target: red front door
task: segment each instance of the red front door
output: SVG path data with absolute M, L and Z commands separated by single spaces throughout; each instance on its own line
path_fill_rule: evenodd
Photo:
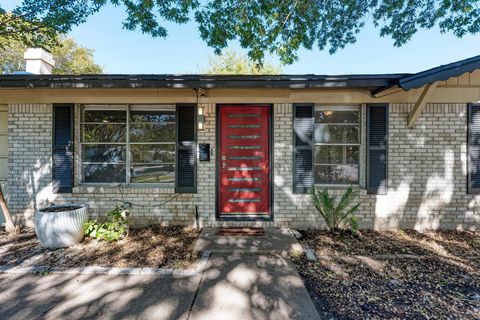
M 270 106 L 231 106 L 225 105 L 219 107 L 220 137 L 219 174 L 220 172 L 218 205 L 220 217 L 236 217 L 240 218 L 261 217 L 270 217 L 270 198 L 269 159 L 270 155 L 269 144 L 269 130 Z

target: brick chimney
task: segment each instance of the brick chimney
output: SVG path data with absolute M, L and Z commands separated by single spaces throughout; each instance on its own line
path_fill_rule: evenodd
M 26 72 L 34 74 L 52 74 L 52 69 L 55 64 L 53 57 L 50 53 L 40 48 L 28 48 L 24 54 L 24 58 L 26 62 Z

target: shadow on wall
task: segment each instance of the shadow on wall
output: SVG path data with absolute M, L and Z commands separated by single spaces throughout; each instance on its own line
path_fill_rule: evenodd
M 457 221 L 465 221 L 465 217 L 459 217 L 459 211 L 466 211 L 456 207 L 466 207 L 467 199 L 463 205 L 460 197 L 459 203 L 452 201 L 454 197 L 455 182 L 454 177 L 455 155 L 452 149 L 446 149 L 444 152 L 443 168 L 438 168 L 439 171 L 443 169 L 443 173 L 439 173 L 435 172 L 431 174 L 424 180 L 421 174 L 417 175 L 405 175 L 397 187 L 389 187 L 388 195 L 376 195 L 374 229 L 386 229 L 411 228 L 419 230 L 445 228 L 463 228 L 463 224 L 451 225 Z M 456 191 L 461 192 L 462 188 Z M 433 163 L 431 165 L 435 167 Z
M 403 168 L 402 177 L 396 186 L 390 183 L 388 195 L 376 195 L 373 222 L 373 229 L 394 229 L 403 228 L 426 229 L 446 228 L 451 229 L 476 229 L 480 224 L 480 196 L 466 195 L 466 169 L 465 160 L 451 149 L 444 149 L 442 166 L 431 163 L 425 165 L 432 173 L 425 179 L 420 177 L 425 176 L 408 173 L 409 167 Z M 15 222 L 29 225 L 33 224 L 33 215 L 36 210 L 57 201 L 57 195 L 52 193 L 51 170 L 50 158 L 43 158 L 36 161 L 35 165 L 29 170 L 24 170 L 23 174 L 11 183 L 15 194 L 10 194 L 8 200 Z M 293 203 L 296 209 L 312 211 L 306 219 L 313 221 L 312 227 L 323 227 L 323 221 L 319 218 L 312 205 L 309 194 L 300 196 L 292 193 L 290 183 L 286 183 L 284 178 L 280 175 L 275 175 L 273 183 L 277 192 L 281 190 L 286 198 Z M 368 196 L 362 195 L 357 202 L 369 202 Z M 467 147 L 461 146 L 462 151 Z
M 11 192 L 8 203 L 11 212 L 15 223 L 29 226 L 33 226 L 34 216 L 35 211 L 55 202 L 57 195 L 52 192 L 51 161 L 51 157 L 43 157 L 36 160 L 34 165 L 30 168 L 24 170 L 21 176 L 14 177 L 10 177 L 13 181 L 10 182 L 10 186 L 15 192 Z
M 447 132 L 429 136 L 412 135 L 407 146 L 413 149 L 414 155 L 404 155 L 411 160 L 404 164 L 395 164 L 394 169 L 390 164 L 390 174 L 394 173 L 391 179 L 400 181 L 396 185 L 390 181 L 388 195 L 376 195 L 374 225 L 374 229 L 414 229 L 418 230 L 435 229 L 477 230 L 480 225 L 480 198 L 472 194 L 467 194 L 467 148 L 466 143 L 457 144 L 449 136 L 454 134 Z M 422 128 L 422 133 L 427 129 Z
M 372 228 L 379 229 L 413 228 L 418 229 L 438 228 L 461 229 L 471 229 L 480 227 L 480 196 L 470 195 L 466 191 L 467 177 L 465 130 L 465 113 L 442 113 L 440 118 L 434 114 L 426 114 L 418 123 L 417 127 L 411 130 L 404 129 L 405 113 L 391 115 L 397 118 L 392 125 L 399 126 L 399 118 L 403 127 L 395 127 L 396 131 L 392 130 L 390 139 L 395 143 L 390 145 L 389 157 L 395 156 L 389 167 L 389 191 L 387 195 L 366 195 L 363 189 L 358 201 L 361 205 L 361 213 Z M 17 176 L 9 175 L 9 205 L 14 216 L 15 222 L 33 223 L 33 215 L 36 209 L 63 199 L 52 193 L 51 170 L 51 157 L 42 157 L 36 160 L 31 167 L 24 163 L 23 155 L 19 155 L 18 163 L 10 164 L 15 173 L 15 164 L 27 168 Z M 274 214 L 281 211 L 286 222 L 278 220 L 280 215 L 275 218 L 279 223 L 300 222 L 311 228 L 324 226 L 323 221 L 316 212 L 309 195 L 298 195 L 292 193 L 291 168 L 281 164 L 274 169 L 274 204 Z M 288 164 L 294 149 L 290 141 L 274 141 L 274 158 L 282 159 Z M 449 116 L 452 123 L 451 127 L 444 125 L 444 115 Z M 438 129 L 432 130 L 426 125 L 429 120 Z M 177 206 L 180 213 L 183 209 L 182 201 L 180 198 Z M 399 161 L 396 157 L 403 157 Z
M 373 219 L 372 229 L 415 229 L 419 230 L 444 228 L 445 229 L 476 229 L 480 224 L 480 198 L 466 194 L 466 165 L 465 154 L 466 146 L 462 144 L 460 155 L 450 148 L 444 149 L 441 164 L 425 161 L 420 168 L 426 172 L 416 174 L 412 167 L 417 165 L 415 161 L 401 168 L 395 168 L 397 175 L 401 176 L 397 185 L 390 184 L 387 195 L 366 195 L 363 191 L 357 200 L 362 204 L 374 201 L 374 212 L 364 214 L 367 218 L 371 215 Z M 325 228 L 324 222 L 317 214 L 311 202 L 310 196 L 293 194 L 290 186 L 281 175 L 275 175 L 274 182 L 277 192 L 279 190 L 294 204 L 296 209 L 310 212 L 306 218 L 311 222 L 311 228 Z M 429 176 L 424 174 L 430 172 Z
M 467 194 L 467 173 L 466 114 L 464 105 L 429 106 L 429 110 L 418 122 L 415 128 L 406 130 L 404 121 L 408 114 L 405 110 L 392 113 L 389 154 L 389 186 L 387 195 L 368 195 L 363 189 L 357 200 L 360 204 L 361 227 L 383 229 L 480 229 L 480 196 Z M 292 194 L 292 181 L 285 177 L 291 176 L 291 172 L 281 167 L 275 170 L 274 183 L 278 198 L 286 199 L 289 204 L 281 204 L 281 213 L 293 216 L 308 228 L 325 228 L 323 221 L 317 214 L 308 195 Z M 291 146 L 279 140 L 274 146 L 275 157 L 285 158 L 284 153 L 292 154 Z M 302 216 L 298 219 L 298 214 L 290 214 L 293 210 L 301 212 Z M 414 106 L 407 106 L 409 110 Z

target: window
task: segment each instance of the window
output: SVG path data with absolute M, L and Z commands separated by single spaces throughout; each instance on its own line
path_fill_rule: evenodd
M 359 180 L 360 129 L 360 108 L 356 106 L 317 106 L 315 109 L 314 140 L 315 147 L 314 152 L 314 180 L 315 184 L 358 184 Z
M 83 182 L 88 183 L 174 183 L 175 177 L 176 114 L 174 106 L 133 105 L 129 106 L 108 106 L 86 105 L 82 111 L 81 135 L 82 151 L 82 166 Z

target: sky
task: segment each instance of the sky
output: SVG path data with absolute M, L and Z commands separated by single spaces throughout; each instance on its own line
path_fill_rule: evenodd
M 90 17 L 86 23 L 73 28 L 69 35 L 82 45 L 94 50 L 95 61 L 104 67 L 104 73 L 154 74 L 173 73 L 171 74 L 197 73 L 207 65 L 208 57 L 213 56 L 213 49 L 208 47 L 200 38 L 195 22 L 184 25 L 166 24 L 169 34 L 166 38 L 153 38 L 138 31 L 130 31 L 122 29 L 122 22 L 126 16 L 124 8 L 109 5 Z M 283 73 L 290 74 L 349 74 L 372 73 L 401 73 L 416 72 L 470 57 L 480 54 L 480 34 L 459 39 L 451 34 L 442 34 L 436 29 L 419 31 L 410 42 L 399 48 L 393 46 L 393 40 L 389 38 L 380 38 L 378 29 L 369 24 L 358 36 L 356 43 L 339 50 L 334 55 L 320 51 L 315 47 L 311 50 L 300 50 L 298 62 L 283 67 Z M 18 0 L 0 0 L 0 5 L 7 10 L 12 8 Z M 243 51 L 234 41 L 231 45 L 232 50 Z M 275 63 L 279 61 L 274 57 L 270 58 Z

